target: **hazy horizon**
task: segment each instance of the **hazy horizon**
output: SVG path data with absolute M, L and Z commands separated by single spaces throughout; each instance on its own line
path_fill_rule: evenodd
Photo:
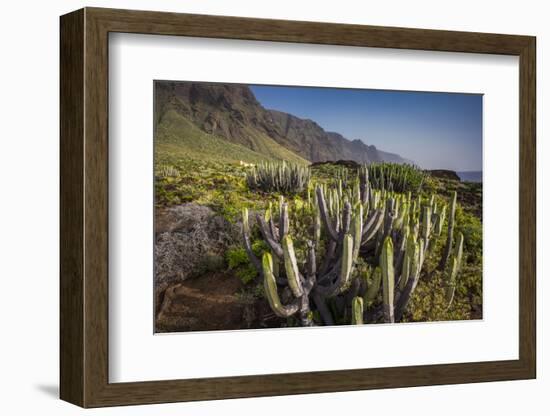
M 270 86 L 249 85 L 260 103 L 266 108 L 287 112 L 301 118 L 310 119 L 314 121 L 327 131 L 336 132 L 351 140 L 358 139 L 369 145 L 374 145 L 380 150 L 397 154 L 412 161 L 423 169 L 447 169 L 463 172 L 482 172 L 482 94 L 399 91 L 305 87 Z

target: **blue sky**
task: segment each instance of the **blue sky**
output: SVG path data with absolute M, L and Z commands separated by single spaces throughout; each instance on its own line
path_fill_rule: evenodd
M 431 169 L 443 168 L 458 171 L 482 171 L 482 95 L 445 93 L 322 88 L 268 86 L 250 86 L 256 97 L 264 107 L 290 113 L 298 117 L 313 120 L 326 130 L 338 132 L 349 139 L 359 139 L 382 150 L 395 153 L 412 160 L 422 168 Z

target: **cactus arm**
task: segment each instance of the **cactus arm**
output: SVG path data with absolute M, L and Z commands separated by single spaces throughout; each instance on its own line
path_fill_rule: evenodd
M 283 250 L 280 244 L 275 241 L 264 218 L 259 213 L 257 216 L 257 221 L 259 225 L 262 235 L 274 254 L 280 259 L 283 260 Z
M 443 228 L 444 221 L 446 212 L 446 205 L 443 205 L 440 209 L 435 217 L 434 231 L 435 235 L 439 237 L 441 235 Z
M 362 325 L 363 323 L 363 299 L 357 296 L 353 298 L 352 303 L 352 324 L 355 325 Z
M 417 262 L 418 260 L 415 261 L 415 256 L 419 256 L 416 252 L 416 243 L 414 235 L 409 234 L 405 250 L 405 259 L 402 266 L 402 270 L 401 277 L 399 283 L 399 288 L 402 293 L 406 286 L 410 276 L 416 272 Z
M 300 316 L 300 321 L 302 326 L 305 327 L 314 326 L 314 324 L 312 320 L 310 307 L 309 304 L 309 298 L 308 296 L 304 294 L 300 299 L 300 310 L 299 308 Z
M 264 280 L 264 290 L 270 306 L 276 315 L 280 317 L 287 318 L 296 313 L 299 309 L 300 304 L 298 299 L 288 305 L 283 305 L 279 297 L 277 290 L 277 285 L 273 271 L 272 256 L 268 253 L 264 253 L 262 261 Z
M 389 236 L 393 228 L 393 225 L 396 218 L 395 199 L 393 198 L 389 198 L 386 202 L 386 208 L 384 222 L 384 234 L 383 232 L 384 239 Z
M 426 246 L 429 240 L 432 228 L 431 219 L 432 215 L 431 210 L 431 206 L 427 205 L 423 207 L 423 219 L 421 227 L 422 227 L 422 236 L 426 244 Z
M 334 325 L 334 320 L 331 312 L 329 308 L 326 303 L 326 298 L 318 291 L 314 290 L 312 294 L 312 298 L 315 306 L 320 315 L 324 325 L 329 326 Z
M 347 200 L 344 204 L 343 208 L 342 219 L 342 224 L 341 228 L 340 233 L 342 237 L 349 232 L 351 221 L 351 204 Z
M 445 291 L 447 307 L 451 305 L 454 298 L 455 291 L 456 287 L 456 279 L 461 267 L 463 251 L 463 243 L 464 239 L 462 233 L 459 233 L 457 236 L 456 246 L 453 254 L 451 257 L 451 261 L 449 269 L 446 275 L 446 284 Z
M 454 255 L 457 259 L 458 263 L 458 270 L 459 272 L 462 264 L 463 248 L 464 239 L 463 234 L 459 232 L 457 235 L 457 239 L 455 249 Z
M 278 242 L 280 241 L 279 229 L 278 228 L 275 224 L 275 222 L 272 215 L 271 215 L 269 219 L 269 224 L 270 230 L 274 240 Z
M 346 286 L 349 281 L 353 267 L 353 239 L 350 234 L 346 234 L 344 237 L 342 253 L 342 261 L 340 274 L 339 278 L 340 282 L 338 289 L 340 289 L 345 286 Z
M 380 290 L 382 279 L 382 272 L 380 267 L 376 267 L 373 272 L 372 277 L 371 283 L 368 287 L 364 297 L 365 302 L 371 302 L 375 300 Z
M 242 234 L 244 242 L 245 250 L 250 261 L 257 270 L 261 276 L 262 270 L 262 265 L 260 261 L 253 252 L 250 239 L 250 231 L 248 213 L 248 209 L 243 208 L 242 213 Z
M 380 267 L 382 272 L 383 298 L 384 321 L 388 323 L 394 323 L 394 285 L 395 281 L 393 259 L 393 244 L 390 237 L 386 237 L 383 243 L 380 258 Z
M 408 276 L 405 272 L 406 264 L 408 260 L 407 255 L 407 249 L 409 233 L 409 228 L 407 225 L 402 231 L 400 235 L 399 248 L 397 254 L 397 258 L 394 264 L 397 271 L 396 274 L 396 284 L 400 283 L 398 284 L 401 289 L 401 283 L 404 279 L 406 280 Z
M 395 319 L 399 322 L 402 318 L 402 316 L 408 305 L 412 294 L 416 288 L 419 280 L 424 259 L 424 255 L 426 248 L 423 239 L 419 239 L 419 241 L 415 243 L 413 255 L 410 268 L 410 275 L 404 290 L 400 294 L 399 298 L 396 303 L 395 314 Z
M 374 225 L 377 220 L 378 212 L 380 211 L 376 210 L 373 210 L 372 212 L 367 218 L 362 228 L 363 230 L 363 236 L 365 236 L 373 225 Z
M 379 209 L 374 212 L 374 213 L 371 219 L 363 229 L 364 234 L 362 242 L 363 245 L 372 239 L 376 234 L 382 225 L 384 218 L 383 211 Z
M 337 245 L 336 241 L 332 240 L 330 240 L 324 256 L 323 263 L 322 263 L 319 271 L 319 275 L 323 276 L 324 275 L 328 272 L 329 268 L 334 257 L 336 251 Z
M 313 235 L 315 246 L 318 247 L 321 239 L 321 218 L 319 208 L 316 206 L 314 209 L 314 224 Z
M 349 282 L 353 268 L 353 237 L 349 234 L 344 235 L 342 251 L 339 259 L 331 271 L 319 279 L 319 283 L 331 282 L 334 275 L 336 275 L 335 281 L 326 286 L 317 285 L 317 290 L 325 296 L 333 296 L 346 287 Z
M 369 197 L 369 183 L 368 170 L 367 166 L 363 166 L 360 170 L 360 185 L 361 203 L 364 204 L 368 201 Z
M 289 235 L 285 235 L 282 239 L 283 250 L 284 258 L 284 262 L 286 274 L 288 281 L 289 286 L 292 292 L 295 297 L 301 297 L 304 293 L 302 285 L 301 278 L 297 263 L 294 249 L 292 240 Z
M 401 229 L 405 224 L 406 223 L 405 218 L 407 217 L 408 213 L 408 205 L 407 203 L 403 203 L 400 208 L 400 210 L 396 220 L 395 219 L 394 228 L 397 229 Z
M 361 204 L 357 208 L 353 221 L 353 262 L 356 263 L 358 258 L 360 249 L 363 232 L 362 228 L 363 224 L 363 208 Z
M 306 263 L 307 267 L 307 277 L 306 281 L 307 285 L 306 291 L 309 293 L 316 283 L 316 260 L 315 245 L 308 239 L 307 245 L 308 249 L 307 254 L 307 259 Z
M 316 193 L 321 216 L 322 219 L 328 234 L 331 239 L 338 242 L 338 235 L 333 226 L 331 220 L 329 216 L 327 207 L 325 199 L 323 192 L 323 188 L 318 186 L 316 190 Z
M 288 233 L 289 229 L 288 204 L 286 203 L 282 203 L 281 206 L 280 212 L 279 227 L 280 237 L 281 241 Z
M 446 244 L 444 252 L 439 265 L 439 269 L 444 272 L 448 260 L 451 254 L 453 239 L 453 234 L 455 218 L 456 206 L 457 197 L 457 193 L 455 190 L 452 197 L 448 221 L 448 231 Z

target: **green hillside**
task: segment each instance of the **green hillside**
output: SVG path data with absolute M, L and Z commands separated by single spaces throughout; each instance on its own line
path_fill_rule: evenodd
M 232 143 L 225 139 L 203 132 L 185 117 L 173 110 L 169 110 L 162 117 L 157 127 L 155 141 L 155 147 L 156 156 L 170 156 L 170 158 L 179 158 L 225 162 L 236 162 L 257 163 L 264 160 L 282 159 L 302 164 L 309 164 L 306 160 L 286 149 L 267 136 L 250 128 L 251 149 L 239 144 Z

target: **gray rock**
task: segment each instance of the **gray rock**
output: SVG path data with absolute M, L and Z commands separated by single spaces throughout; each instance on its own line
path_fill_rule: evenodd
M 227 247 L 237 243 L 239 236 L 239 226 L 226 221 L 223 217 L 216 215 L 210 208 L 194 203 L 188 203 L 169 208 L 157 213 L 155 228 L 156 239 L 155 244 L 155 284 L 163 286 L 167 283 L 181 282 L 191 277 L 210 271 L 214 267 L 218 268 L 223 267 L 224 261 L 223 257 Z

